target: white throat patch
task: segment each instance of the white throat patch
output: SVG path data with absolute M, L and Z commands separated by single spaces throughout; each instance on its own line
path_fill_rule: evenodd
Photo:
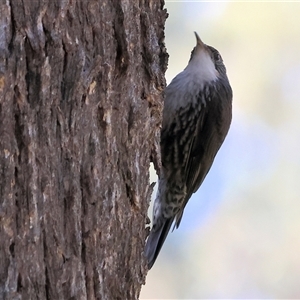
M 200 92 L 207 83 L 217 81 L 219 73 L 215 68 L 214 62 L 212 60 L 209 54 L 203 49 L 202 50 L 194 54 L 187 67 L 172 80 L 170 84 L 166 87 L 165 92 L 164 114 L 163 121 L 163 126 L 167 126 L 164 124 L 171 124 L 171 121 L 175 118 L 177 111 L 187 100 L 191 103 L 196 103 L 199 101 L 198 97 Z
M 184 71 L 195 78 L 193 79 L 199 83 L 201 85 L 207 82 L 213 81 L 217 80 L 218 76 L 218 72 L 215 68 L 214 62 L 212 60 L 210 56 L 205 50 L 201 49 L 201 50 L 194 54 L 188 65 L 185 69 Z M 196 48 L 195 51 L 197 51 Z

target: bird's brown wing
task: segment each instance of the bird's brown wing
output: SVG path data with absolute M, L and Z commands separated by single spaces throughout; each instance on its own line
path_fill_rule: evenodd
M 228 129 L 219 128 L 220 124 L 216 123 L 216 121 L 223 117 L 218 114 L 222 113 L 214 99 L 213 99 L 207 103 L 206 107 L 202 107 L 199 113 L 197 125 L 190 148 L 189 155 L 186 161 L 184 176 L 185 176 L 186 188 L 186 195 L 184 203 L 181 210 L 176 217 L 176 227 L 179 226 L 185 206 L 193 193 L 197 191 L 205 178 L 211 167 L 214 159 L 224 139 Z

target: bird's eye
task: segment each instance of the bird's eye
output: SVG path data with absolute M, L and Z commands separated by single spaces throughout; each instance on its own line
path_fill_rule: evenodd
M 218 53 L 216 53 L 214 59 L 215 57 L 215 62 L 222 62 L 222 58 L 220 54 Z

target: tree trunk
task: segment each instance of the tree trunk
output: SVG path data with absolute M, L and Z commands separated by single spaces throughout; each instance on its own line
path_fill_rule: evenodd
M 162 108 L 162 91 L 165 85 L 164 73 L 167 61 L 164 45 L 164 23 L 167 15 L 163 8 L 164 0 L 142 0 L 138 1 L 120 0 L 38 0 L 0 0 L 0 194 L 0 299 L 137 299 L 147 271 L 143 252 L 146 235 L 147 210 L 151 193 L 149 182 L 149 166 L 151 158 L 159 167 L 158 145 Z

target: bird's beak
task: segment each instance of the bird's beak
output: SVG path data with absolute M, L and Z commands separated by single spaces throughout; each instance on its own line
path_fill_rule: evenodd
M 198 32 L 194 32 L 196 37 L 197 45 L 195 46 L 199 49 L 205 49 L 205 45 L 202 41 L 197 33 Z

